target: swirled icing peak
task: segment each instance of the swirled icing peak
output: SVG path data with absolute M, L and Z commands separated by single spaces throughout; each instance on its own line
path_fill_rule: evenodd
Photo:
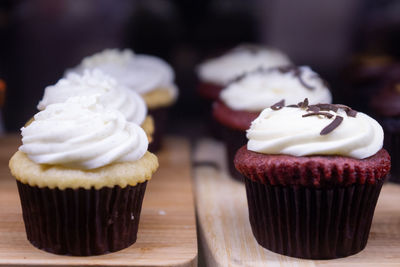
M 320 78 L 318 74 L 313 71 L 307 66 L 296 67 L 294 66 L 287 66 L 265 69 L 260 69 L 243 75 L 231 83 L 222 91 L 220 96 L 223 102 L 232 109 L 237 110 L 256 111 L 260 111 L 282 99 L 291 104 L 295 103 L 300 99 L 307 97 L 311 103 L 331 103 L 332 97 L 329 89 L 324 81 Z
M 92 169 L 100 167 L 116 162 L 129 162 L 138 160 L 146 153 L 148 146 L 148 140 L 144 131 L 135 123 L 128 122 L 123 114 L 116 110 L 105 109 L 99 100 L 99 96 L 82 96 L 70 98 L 64 102 L 49 105 L 34 116 L 34 121 L 26 127 L 21 128 L 23 145 L 18 149 L 26 154 L 35 163 L 42 164 L 61 165 L 72 168 L 85 169 Z
M 144 94 L 153 90 L 161 88 L 169 91 L 174 98 L 177 96 L 177 89 L 174 83 L 174 72 L 170 65 L 160 58 L 154 56 L 141 54 L 135 54 L 129 49 L 122 50 L 114 49 L 107 49 L 103 51 L 87 57 L 82 60 L 82 63 L 67 73 L 76 72 L 81 73 L 87 69 L 99 69 L 108 75 L 114 78 L 124 86 L 140 94 Z
M 371 156 L 378 152 L 383 146 L 383 132 L 382 128 L 374 119 L 363 113 L 357 112 L 345 106 L 341 105 L 323 104 L 308 106 L 307 100 L 296 105 L 283 106 L 283 103 L 279 103 L 270 108 L 264 109 L 256 120 L 253 121 L 250 128 L 247 132 L 248 143 L 247 148 L 252 151 L 267 154 L 285 154 L 295 156 L 320 155 L 334 155 L 345 156 L 360 159 L 366 158 Z
M 83 74 L 71 73 L 59 81 L 54 85 L 46 87 L 43 99 L 39 102 L 38 107 L 39 111 L 44 109 L 49 105 L 64 102 L 69 98 L 75 96 L 99 96 L 99 102 L 107 109 L 115 109 L 121 112 L 126 117 L 128 121 L 141 125 L 145 118 L 147 113 L 147 107 L 142 97 L 134 91 L 130 90 L 116 82 L 116 80 L 96 69 L 94 70 L 85 70 Z
M 285 54 L 278 50 L 266 47 L 254 45 L 240 45 L 227 53 L 219 57 L 210 59 L 204 62 L 198 66 L 197 72 L 201 80 L 214 83 L 221 85 L 225 85 L 237 77 L 247 72 L 249 72 L 261 67 L 267 68 L 272 67 L 289 65 L 291 62 Z

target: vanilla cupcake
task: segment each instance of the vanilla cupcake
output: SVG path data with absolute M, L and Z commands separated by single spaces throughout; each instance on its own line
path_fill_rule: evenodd
M 114 109 L 106 109 L 98 96 L 71 97 L 63 102 L 51 104 L 34 116 L 34 120 L 26 127 L 22 128 L 22 145 L 11 159 L 9 165 L 11 172 L 16 179 L 20 196 L 27 238 L 35 247 L 52 253 L 85 256 L 102 254 L 119 250 L 128 247 L 136 241 L 138 227 L 142 202 L 147 182 L 158 167 L 158 161 L 156 156 L 147 151 L 148 140 L 143 129 L 134 123 L 128 122 L 122 113 Z
M 239 179 L 240 177 L 233 164 L 233 158 L 238 148 L 242 146 L 246 142 L 245 131 L 249 128 L 251 123 L 259 114 L 263 109 L 269 107 L 278 102 L 283 101 L 287 104 L 297 104 L 298 99 L 308 98 L 311 104 L 324 103 L 331 103 L 332 97 L 330 91 L 325 82 L 319 75 L 306 66 L 298 67 L 290 66 L 265 69 L 262 68 L 243 75 L 230 84 L 222 90 L 219 101 L 215 101 L 213 107 L 213 117 L 220 126 L 220 131 L 222 138 L 226 144 L 229 170 L 232 176 Z
M 122 50 L 114 49 L 108 49 L 88 57 L 84 58 L 80 64 L 68 72 L 75 72 L 82 73 L 84 70 L 99 69 L 117 80 L 117 82 L 130 89 L 140 94 L 144 99 L 149 110 L 149 114 L 153 116 L 155 123 L 154 141 L 150 147 L 151 152 L 159 149 L 161 145 L 161 139 L 166 127 L 167 111 L 169 107 L 173 105 L 177 98 L 178 92 L 176 85 L 174 83 L 174 72 L 170 65 L 161 59 L 155 56 L 140 54 L 135 54 L 129 49 Z
M 152 140 L 152 136 L 154 132 L 154 124 L 152 116 L 148 115 L 146 105 L 142 97 L 138 94 L 128 89 L 120 84 L 114 79 L 99 70 L 85 70 L 82 74 L 72 73 L 69 74 L 64 78 L 60 80 L 54 85 L 46 87 L 42 100 L 39 103 L 37 107 L 39 110 L 43 110 L 49 105 L 64 102 L 71 97 L 78 96 L 99 96 L 99 102 L 107 109 L 115 109 L 121 112 L 128 121 L 139 125 L 143 128 L 147 135 L 150 143 Z

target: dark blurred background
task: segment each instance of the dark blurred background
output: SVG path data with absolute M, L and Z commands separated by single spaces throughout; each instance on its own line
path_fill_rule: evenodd
M 355 105 L 362 110 L 367 110 L 368 92 L 375 90 L 384 79 L 386 68 L 394 66 L 400 56 L 400 0 L 344 0 L 330 1 L 308 0 L 299 1 L 283 0 L 262 1 L 258 0 L 205 0 L 201 1 L 167 0 L 120 1 L 108 0 L 1 0 L 0 5 L 0 77 L 8 85 L 3 115 L 4 125 L 8 131 L 17 131 L 36 111 L 36 106 L 46 86 L 55 83 L 63 74 L 65 69 L 76 65 L 84 57 L 107 48 L 131 48 L 137 53 L 145 53 L 160 56 L 169 62 L 175 70 L 180 96 L 171 117 L 175 124 L 198 121 L 201 114 L 195 90 L 196 83 L 195 66 L 206 58 L 214 56 L 240 43 L 253 42 L 275 46 L 288 54 L 295 63 L 309 65 L 331 84 L 335 102 Z

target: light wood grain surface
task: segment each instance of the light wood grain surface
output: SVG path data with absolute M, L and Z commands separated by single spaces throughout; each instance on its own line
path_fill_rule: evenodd
M 77 257 L 55 255 L 36 249 L 27 241 L 22 218 L 20 204 L 15 180 L 11 176 L 8 169 L 8 161 L 12 154 L 16 151 L 20 138 L 16 136 L 0 137 L 0 265 L 10 266 L 15 265 L 43 266 L 52 265 L 63 265 L 67 266 L 76 265 L 83 266 L 87 265 L 106 266 L 197 266 L 197 244 L 196 227 L 191 180 L 190 152 L 188 142 L 177 138 L 170 138 L 166 140 L 165 149 L 159 153 L 160 168 L 148 184 L 143 204 L 137 241 L 134 245 L 121 251 L 101 256 Z
M 194 159 L 196 163 L 194 171 L 196 205 L 199 227 L 199 235 L 208 266 L 264 266 L 268 267 L 281 266 L 305 267 L 312 266 L 359 267 L 364 266 L 371 267 L 400 266 L 400 185 L 390 184 L 384 185 L 378 202 L 367 246 L 362 252 L 349 257 L 340 259 L 319 261 L 298 259 L 280 255 L 267 250 L 258 245 L 252 234 L 248 218 L 247 202 L 244 184 L 233 180 L 227 175 L 223 144 L 214 141 L 204 140 L 196 145 Z

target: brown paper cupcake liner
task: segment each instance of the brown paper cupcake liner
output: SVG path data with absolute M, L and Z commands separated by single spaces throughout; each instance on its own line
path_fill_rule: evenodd
M 147 182 L 123 188 L 116 186 L 112 188 L 105 187 L 98 190 L 92 188 L 88 190 L 82 188 L 61 190 L 57 188 L 53 189 L 33 187 L 17 181 L 27 238 L 35 247 L 52 253 L 82 256 L 97 255 L 120 250 L 129 246 L 136 241 L 141 209 Z
M 149 148 L 148 150 L 153 153 L 158 152 L 162 147 L 162 139 L 164 135 L 166 130 L 167 122 L 168 117 L 169 107 L 160 107 L 162 108 L 149 109 L 148 112 L 153 118 L 154 120 L 154 127 L 153 141 L 149 144 Z
M 366 246 L 374 212 L 383 181 L 379 180 L 374 184 L 354 184 L 350 186 L 325 189 L 310 188 L 302 186 L 273 186 L 256 182 L 245 178 L 251 228 L 256 239 L 260 245 L 267 249 L 277 253 L 294 257 L 312 259 L 330 259 L 348 256 L 359 252 Z

